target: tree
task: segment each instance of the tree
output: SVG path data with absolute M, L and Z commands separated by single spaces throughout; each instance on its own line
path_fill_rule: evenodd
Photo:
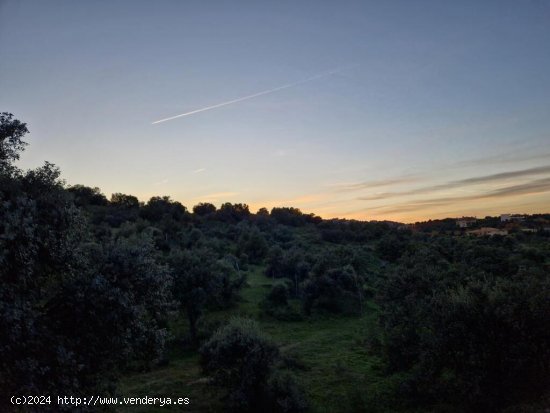
M 306 279 L 310 269 L 310 265 L 306 259 L 301 249 L 295 247 L 285 251 L 284 251 L 277 245 L 270 249 L 267 260 L 266 275 L 275 278 L 280 278 L 285 277 L 292 281 L 294 285 L 292 293 L 295 297 L 299 296 L 299 284 Z
M 135 247 L 116 244 L 90 249 L 86 245 L 92 246 L 85 220 L 73 205 L 71 196 L 65 191 L 59 178 L 59 172 L 51 163 L 13 179 L 4 179 L 0 196 L 0 249 L 0 348 L 1 390 L 13 392 L 56 393 L 69 391 L 78 394 L 93 389 L 104 389 L 111 384 L 117 370 L 135 357 L 155 354 L 151 349 L 162 349 L 162 336 L 161 319 L 169 302 L 169 276 L 164 269 L 156 264 L 150 246 L 144 245 Z
M 265 217 L 269 216 L 269 212 L 267 208 L 263 207 L 262 207 L 257 211 L 256 215 Z
M 74 198 L 74 204 L 80 207 L 83 207 L 91 205 L 96 206 L 105 206 L 108 204 L 108 200 L 98 187 L 93 188 L 82 185 L 74 185 L 66 189 L 69 193 L 73 194 Z
M 157 264 L 150 243 L 131 245 L 120 242 L 102 245 L 96 244 L 91 236 L 86 219 L 74 205 L 72 196 L 65 188 L 58 168 L 46 162 L 44 166 L 24 173 L 13 166 L 0 169 L 0 355 L 0 392 L 2 400 L 8 394 L 71 394 L 76 396 L 96 392 L 112 392 L 118 372 L 136 358 L 145 359 L 163 350 L 163 318 L 170 301 L 170 278 L 165 268 Z M 0 129 L 6 130 L 4 122 L 21 125 L 4 115 Z M 8 149 L 4 160 L 16 159 L 16 153 Z M 15 133 L 15 151 L 22 135 Z
M 250 213 L 248 205 L 240 203 L 232 204 L 228 202 L 223 204 L 217 212 L 217 218 L 222 221 L 228 223 L 235 223 L 247 219 L 250 215 Z
M 216 212 L 216 208 L 213 204 L 209 203 L 199 203 L 193 207 L 193 213 L 196 215 L 201 216 L 205 216 L 213 214 Z
M 172 278 L 165 266 L 159 265 L 156 261 L 151 240 L 145 239 L 131 240 L 120 239 L 91 250 L 95 264 L 88 264 L 94 269 L 86 275 L 69 280 L 62 285 L 46 306 L 45 323 L 58 343 L 55 350 L 65 356 L 50 369 L 50 380 L 68 376 L 81 387 L 76 392 L 86 389 L 103 389 L 107 391 L 113 384 L 119 371 L 134 363 L 146 366 L 162 358 L 167 333 L 165 328 L 168 312 L 172 307 L 171 290 Z
M 120 193 L 113 193 L 109 205 L 108 213 L 105 219 L 112 227 L 118 227 L 126 221 L 134 222 L 138 217 L 140 204 L 137 197 Z
M 191 250 L 176 250 L 172 252 L 168 259 L 174 275 L 174 294 L 188 318 L 191 337 L 193 343 L 197 343 L 197 324 L 206 307 L 210 305 L 228 306 L 234 301 L 235 294 L 244 282 L 244 278 L 236 275 L 235 271 L 230 264 L 218 261 L 216 255 L 207 249 L 202 248 Z
M 298 226 L 303 225 L 306 221 L 304 216 L 302 212 L 298 208 L 288 207 L 273 207 L 270 216 L 278 222 L 278 223 L 291 226 Z
M 317 308 L 327 310 L 331 312 L 358 313 L 362 313 L 363 303 L 363 280 L 356 273 L 354 269 L 351 265 L 346 265 L 345 267 L 333 268 L 317 276 L 313 276 L 304 283 L 304 310 L 308 315 L 313 308 Z
M 28 132 L 26 124 L 21 122 L 18 120 L 13 118 L 13 114 L 6 112 L 2 112 L 0 115 L 0 168 L 5 168 L 13 162 L 19 159 L 21 153 L 27 144 L 22 139 Z
M 156 222 L 160 221 L 164 218 L 168 218 L 175 221 L 182 221 L 187 212 L 186 208 L 180 203 L 176 201 L 172 201 L 169 196 L 160 197 L 156 196 L 151 198 L 143 207 L 140 213 L 142 217 L 152 222 Z
M 120 193 L 113 193 L 110 201 L 113 206 L 124 208 L 139 208 L 139 201 L 136 197 L 132 195 L 128 195 Z
M 269 249 L 267 258 L 266 275 L 273 278 L 273 279 L 278 278 L 284 276 L 283 249 L 277 245 L 274 245 Z
M 60 377 L 48 378 L 48 371 L 59 362 L 60 353 L 56 352 L 57 344 L 50 328 L 50 321 L 45 313 L 46 306 L 58 292 L 60 287 L 73 278 L 87 272 L 85 258 L 80 243 L 86 237 L 85 224 L 59 180 L 59 170 L 49 163 L 43 167 L 24 174 L 19 171 L 15 174 L 0 173 L 0 287 L 0 372 L 0 389 L 2 393 L 20 391 L 39 392 L 59 387 L 72 373 L 68 371 Z
M 265 256 L 267 255 L 268 249 L 267 243 L 264 237 L 256 227 L 252 229 L 243 231 L 238 241 L 237 252 L 238 256 L 243 253 L 247 255 L 251 263 L 256 264 L 260 264 Z
M 283 284 L 275 284 L 263 301 L 261 301 L 259 305 L 264 313 L 275 318 L 275 319 L 289 321 L 300 319 L 300 314 L 290 307 L 288 302 L 289 296 L 289 290 L 287 286 Z

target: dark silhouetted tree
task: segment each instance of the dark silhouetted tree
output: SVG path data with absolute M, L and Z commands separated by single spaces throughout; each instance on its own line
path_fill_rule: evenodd
M 10 165 L 0 170 L 0 355 L 0 392 L 2 401 L 7 394 L 71 394 L 77 396 L 93 391 L 111 392 L 117 375 L 132 360 L 146 358 L 157 353 L 154 349 L 162 350 L 163 329 L 160 325 L 169 301 L 170 279 L 165 268 L 156 264 L 151 246 L 132 247 L 120 245 L 99 245 L 94 243 L 84 217 L 74 205 L 73 196 L 65 189 L 58 168 L 47 162 L 43 167 L 24 172 Z M 4 161 L 16 159 L 17 142 L 24 136 L 18 132 L 15 146 L 8 150 Z M 0 121 L 15 123 L 11 117 L 3 117 Z
M 243 275 L 238 275 L 229 263 L 220 262 L 214 253 L 205 248 L 190 250 L 174 250 L 168 259 L 174 275 L 174 295 L 187 315 L 192 340 L 196 345 L 197 335 L 197 323 L 207 306 L 227 306 L 231 304 L 244 281 Z
M 193 207 L 193 213 L 198 216 L 207 216 L 215 213 L 216 212 L 216 208 L 213 204 L 209 203 L 199 203 Z
M 85 207 L 90 205 L 95 206 L 104 206 L 108 205 L 108 200 L 98 187 L 93 188 L 81 185 L 74 185 L 66 189 L 69 193 L 73 194 L 74 198 L 74 204 L 80 207 Z
M 0 168 L 5 168 L 20 158 L 20 152 L 22 152 L 27 144 L 22 139 L 28 132 L 26 124 L 21 122 L 18 120 L 13 118 L 13 114 L 5 112 L 1 112 L 0 115 Z

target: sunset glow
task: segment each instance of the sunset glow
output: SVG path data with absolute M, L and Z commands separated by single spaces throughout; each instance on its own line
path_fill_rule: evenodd
M 115 192 L 134 194 L 143 202 L 156 195 L 168 195 L 190 208 L 199 201 L 248 203 L 252 210 L 262 207 L 293 206 L 320 216 L 407 222 L 449 216 L 544 212 L 550 204 L 550 70 L 548 8 L 541 3 L 492 2 L 448 3 L 431 2 L 427 9 L 409 2 L 393 2 L 378 8 L 364 2 L 334 3 L 306 2 L 235 7 L 222 2 L 216 7 L 199 2 L 167 3 L 155 12 L 147 2 L 135 2 L 130 9 L 114 3 L 98 9 L 91 3 L 76 2 L 55 10 L 42 2 L 5 2 L 1 4 L 0 55 L 1 85 L 0 105 L 30 124 L 29 148 L 19 165 L 32 168 L 47 159 L 60 166 L 68 183 L 98 186 L 108 197 Z

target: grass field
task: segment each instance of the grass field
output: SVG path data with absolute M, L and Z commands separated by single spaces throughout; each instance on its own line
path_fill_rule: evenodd
M 261 327 L 281 348 L 283 356 L 295 361 L 298 366 L 294 372 L 308 395 L 312 412 L 329 413 L 364 411 L 370 406 L 369 411 L 378 411 L 377 406 L 382 405 L 393 382 L 382 374 L 380 360 L 368 353 L 365 340 L 368 329 L 374 324 L 377 310 L 371 305 L 367 305 L 363 316 L 352 317 L 328 315 L 318 315 L 299 321 L 285 322 L 262 316 L 258 305 L 268 292 L 274 281 L 263 275 L 263 267 L 251 267 L 248 273 L 248 284 L 241 292 L 242 300 L 237 307 L 228 311 L 209 313 L 205 318 L 205 322 L 220 323 L 236 315 L 255 318 Z M 197 352 L 185 352 L 173 346 L 168 364 L 146 373 L 136 374 L 124 378 L 120 388 L 120 394 L 131 397 L 155 396 L 190 397 L 190 405 L 171 408 L 145 406 L 141 407 L 133 406 L 119 411 L 136 412 L 178 411 L 195 412 L 224 411 L 218 399 L 220 392 L 206 383 L 207 379 L 201 376 Z M 176 334 L 185 334 L 186 322 L 180 319 L 175 326 Z

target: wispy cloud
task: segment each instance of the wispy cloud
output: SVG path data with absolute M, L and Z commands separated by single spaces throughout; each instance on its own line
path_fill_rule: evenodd
M 548 166 L 544 166 L 512 171 L 505 172 L 489 175 L 478 177 L 469 178 L 461 180 L 453 181 L 458 184 L 468 185 L 469 184 L 475 184 L 489 182 L 514 178 L 526 176 L 545 174 L 550 172 L 550 165 L 546 165 Z
M 327 195 L 325 194 L 309 194 L 311 195 L 306 195 L 283 201 L 284 202 L 290 206 L 292 206 L 292 204 L 308 204 L 316 202 L 323 201 L 327 199 Z
M 376 215 L 418 211 L 438 206 L 442 206 L 464 202 L 479 201 L 489 199 L 499 199 L 519 196 L 539 194 L 543 193 L 550 192 L 550 178 L 544 178 L 528 182 L 509 186 L 478 194 L 462 196 L 454 196 L 435 198 L 431 198 L 405 203 L 389 206 L 385 206 L 369 208 Z
M 229 192 L 220 192 L 212 193 L 204 195 L 194 198 L 194 200 L 199 201 L 224 201 L 235 196 L 239 194 L 238 192 L 231 192 L 227 191 Z
M 395 185 L 398 184 L 414 182 L 418 180 L 418 178 L 413 176 L 405 177 L 393 178 L 378 180 L 366 181 L 357 183 L 340 183 L 330 184 L 327 186 L 331 187 L 340 192 L 349 192 L 372 188 Z
M 376 200 L 380 200 L 397 197 L 423 194 L 445 190 L 454 189 L 462 187 L 517 178 L 550 173 L 550 166 L 544 166 L 532 168 L 506 172 L 452 181 L 442 184 L 413 189 L 408 191 L 392 192 L 383 193 L 370 196 L 359 197 L 356 199 L 369 201 Z
M 190 173 L 195 174 L 201 173 L 206 171 L 206 168 L 201 168 L 194 170 Z
M 158 186 L 164 185 L 168 183 L 169 182 L 168 178 L 166 178 L 162 180 L 157 182 L 153 183 L 153 185 Z

